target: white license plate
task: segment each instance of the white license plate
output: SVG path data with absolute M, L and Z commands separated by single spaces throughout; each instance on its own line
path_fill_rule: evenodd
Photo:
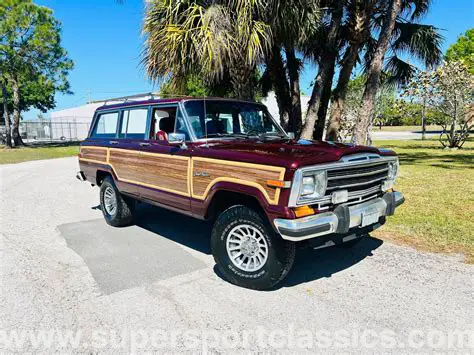
M 378 212 L 376 211 L 364 211 L 363 213 L 362 211 L 361 222 L 361 227 L 367 226 L 378 222 L 379 218 L 380 217 Z

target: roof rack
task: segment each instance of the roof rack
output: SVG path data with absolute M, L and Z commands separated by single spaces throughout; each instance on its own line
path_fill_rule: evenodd
M 147 96 L 148 98 L 152 100 L 161 98 L 156 94 L 151 92 L 149 93 L 145 93 L 139 94 L 120 97 L 112 98 L 107 99 L 103 100 L 92 101 L 92 103 L 99 103 L 103 102 L 104 106 L 111 102 L 120 102 L 124 103 L 130 101 L 134 99 L 146 99 Z

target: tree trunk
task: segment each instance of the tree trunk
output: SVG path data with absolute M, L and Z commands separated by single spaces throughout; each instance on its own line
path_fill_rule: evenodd
M 380 80 L 382 67 L 389 42 L 391 36 L 395 25 L 396 18 L 400 11 L 401 0 L 390 0 L 388 10 L 383 21 L 382 27 L 376 47 L 374 55 L 370 63 L 367 73 L 367 79 L 359 111 L 359 117 L 354 129 L 352 140 L 355 144 L 363 145 L 367 144 L 369 131 L 369 127 L 374 118 L 375 108 L 375 101 L 377 92 L 380 86 Z
M 21 115 L 20 108 L 20 102 L 19 85 L 17 76 L 13 75 L 11 79 L 13 92 L 13 119 L 12 132 L 13 144 L 15 147 L 24 145 L 19 132 L 20 116 Z
M 311 139 L 313 136 L 315 125 L 318 115 L 319 108 L 323 91 L 326 86 L 331 74 L 331 69 L 335 62 L 337 54 L 336 41 L 340 26 L 343 12 L 344 1 L 335 1 L 335 7 L 332 15 L 331 26 L 328 36 L 326 48 L 321 55 L 318 72 L 314 85 L 308 107 L 306 112 L 305 121 L 301 136 L 304 139 Z
M 11 124 L 9 112 L 8 110 L 7 95 L 6 85 L 4 80 L 1 81 L 2 90 L 3 106 L 3 110 L 5 125 L 5 147 L 8 148 L 12 148 L 11 129 Z
M 337 141 L 341 138 L 339 132 L 341 125 L 343 112 L 347 90 L 353 68 L 355 67 L 357 61 L 360 44 L 359 42 L 353 42 L 350 46 L 347 54 L 344 60 L 339 76 L 337 85 L 333 93 L 331 104 L 331 109 L 330 122 L 326 136 L 326 140 L 331 141 Z
M 289 128 L 291 111 L 291 104 L 290 91 L 280 47 L 275 44 L 272 48 L 272 53 L 267 63 L 272 81 L 279 110 L 280 120 L 281 125 L 285 130 Z
M 421 119 L 422 121 L 422 140 L 425 140 L 426 132 L 426 97 L 423 98 L 422 115 Z
M 235 98 L 245 100 L 255 100 L 255 94 L 254 87 L 252 81 L 254 68 L 250 68 L 244 64 L 244 61 L 241 61 L 239 65 L 232 65 L 229 70 L 231 77 L 231 81 Z
M 318 112 L 318 119 L 316 123 L 313 135 L 313 140 L 323 140 L 324 136 L 324 131 L 326 127 L 326 121 L 328 109 L 331 97 L 333 80 L 336 62 L 334 61 L 329 71 L 329 75 L 322 92 L 321 100 Z
M 291 104 L 290 119 L 288 129 L 290 132 L 294 132 L 296 137 L 300 136 L 302 125 L 302 117 L 301 98 L 298 65 L 298 61 L 296 57 L 295 51 L 293 47 L 287 47 L 286 50 L 287 65 L 290 83 Z

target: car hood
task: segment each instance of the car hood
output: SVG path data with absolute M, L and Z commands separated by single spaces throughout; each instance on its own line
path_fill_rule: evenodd
M 211 158 L 222 159 L 278 166 L 282 166 L 295 169 L 300 167 L 323 163 L 338 161 L 342 156 L 360 153 L 374 153 L 382 155 L 396 155 L 393 151 L 371 147 L 349 144 L 317 141 L 280 139 L 268 141 L 246 140 L 210 140 L 207 142 L 201 142 L 196 145 L 193 155 Z

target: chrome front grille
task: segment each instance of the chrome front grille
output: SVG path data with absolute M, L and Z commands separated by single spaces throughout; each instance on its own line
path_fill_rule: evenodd
M 381 195 L 381 185 L 382 181 L 387 179 L 388 175 L 388 161 L 383 160 L 378 162 L 372 161 L 352 166 L 340 166 L 336 168 L 327 170 L 328 182 L 326 196 L 317 202 L 318 210 L 326 210 L 332 208 L 331 194 L 335 191 L 340 190 L 348 190 L 348 200 L 345 204 L 349 205 L 356 204 L 375 198 Z

